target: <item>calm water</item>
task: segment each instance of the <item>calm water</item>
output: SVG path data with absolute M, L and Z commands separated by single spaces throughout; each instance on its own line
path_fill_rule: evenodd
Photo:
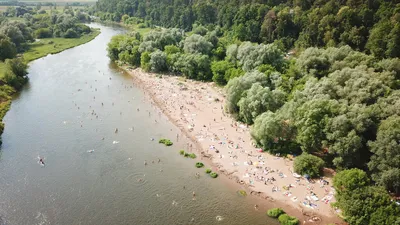
M 262 204 L 259 211 L 255 211 L 252 197 L 239 197 L 233 187 L 222 178 L 213 180 L 203 175 L 204 169 L 196 169 L 194 165 L 196 161 L 179 156 L 178 151 L 186 146 L 186 140 L 176 141 L 176 134 L 180 132 L 150 104 L 142 90 L 131 86 L 132 79 L 111 65 L 106 55 L 106 45 L 113 35 L 123 32 L 121 29 L 94 25 L 101 28 L 102 32 L 96 39 L 84 45 L 31 62 L 29 70 L 30 82 L 14 101 L 4 120 L 6 125 L 0 154 L 0 224 L 15 225 L 46 224 L 81 224 L 85 225 L 136 224 L 200 224 L 204 225 L 217 224 L 277 224 L 264 214 L 266 207 Z M 158 144 L 157 140 L 163 136 L 174 140 L 174 145 L 168 148 Z M 43 168 L 38 162 L 38 156 L 44 157 L 46 164 Z M 199 179 L 194 178 L 195 172 L 200 172 L 203 176 Z M 196 200 L 192 200 L 192 191 L 196 191 Z M 216 216 L 221 216 L 222 220 L 217 222 Z M 118 128 L 119 132 L 115 134 L 114 129 Z M 144 165 L 146 159 L 149 165 Z M 162 162 L 157 163 L 158 157 Z

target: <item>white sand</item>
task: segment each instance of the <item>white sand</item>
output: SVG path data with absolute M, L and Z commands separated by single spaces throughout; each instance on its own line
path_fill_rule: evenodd
M 139 69 L 129 71 L 133 78 L 142 85 L 146 92 L 151 95 L 153 99 L 168 117 L 196 142 L 196 146 L 187 145 L 187 151 L 198 151 L 202 153 L 202 157 L 209 157 L 214 165 L 212 169 L 220 174 L 225 174 L 234 180 L 248 187 L 264 198 L 288 204 L 303 211 L 307 211 L 323 217 L 329 217 L 336 218 L 334 210 L 330 207 L 330 202 L 334 201 L 334 190 L 331 186 L 333 182 L 328 178 L 324 178 L 330 185 L 324 185 L 318 180 L 313 183 L 309 183 L 303 178 L 295 178 L 292 171 L 293 161 L 280 157 L 273 156 L 258 149 L 253 146 L 248 127 L 235 121 L 223 112 L 225 98 L 223 94 L 223 89 L 215 86 L 211 83 L 206 83 L 183 79 L 178 77 L 164 75 L 162 78 L 157 78 L 155 74 L 146 73 Z M 276 181 L 265 181 L 272 178 Z M 294 186 L 288 189 L 289 185 Z M 304 202 L 309 206 L 304 206 Z M 273 191 L 274 187 L 278 190 Z

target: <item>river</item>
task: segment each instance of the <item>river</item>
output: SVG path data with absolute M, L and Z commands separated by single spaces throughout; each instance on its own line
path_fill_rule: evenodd
M 187 141 L 182 134 L 178 142 L 175 135 L 181 132 L 148 101 L 148 97 L 132 83 L 132 78 L 111 64 L 107 56 L 106 46 L 112 36 L 122 32 L 122 28 L 113 28 L 95 24 L 91 26 L 101 28 L 101 34 L 89 43 L 31 62 L 29 69 L 29 83 L 14 99 L 10 110 L 4 119 L 5 125 L 0 153 L 0 224 L 15 225 L 75 224 L 90 225 L 150 224 L 154 225 L 177 224 L 228 224 L 232 225 L 259 224 L 278 224 L 265 215 L 266 207 L 260 203 L 260 210 L 254 210 L 255 196 L 240 197 L 236 192 L 238 190 L 222 177 L 215 179 L 204 176 L 204 169 L 197 169 L 193 166 L 197 160 L 187 159 L 179 155 L 178 151 L 185 148 Z M 158 144 L 158 139 L 164 137 L 174 141 L 174 146 L 168 147 Z M 38 163 L 38 156 L 44 157 L 45 167 Z M 197 171 L 202 175 L 198 180 L 194 175 Z M 196 194 L 195 201 L 192 196 L 194 190 Z

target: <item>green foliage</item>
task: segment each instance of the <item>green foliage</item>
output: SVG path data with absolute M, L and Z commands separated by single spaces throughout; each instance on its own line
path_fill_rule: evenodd
M 169 146 L 173 145 L 173 141 L 172 143 L 169 139 L 161 139 L 160 138 L 159 143 L 163 144 L 167 146 Z
M 244 197 L 247 196 L 247 192 L 244 190 L 239 190 L 238 193 L 239 195 Z
M 173 45 L 168 45 L 164 47 L 164 52 L 168 55 L 179 53 L 181 51 L 177 46 Z
M 184 44 L 184 48 L 185 53 L 196 54 L 203 54 L 208 55 L 210 54 L 213 47 L 212 43 L 208 41 L 203 37 L 197 34 L 193 34 L 185 39 Z
M 15 45 L 7 36 L 0 34 L 0 61 L 4 61 L 6 59 L 10 59 L 15 57 L 16 55 L 16 47 Z
M 212 78 L 212 74 L 210 70 L 210 60 L 208 56 L 207 55 L 193 54 L 181 54 L 174 64 L 174 67 L 181 73 L 185 76 L 190 79 L 202 80 L 203 81 L 208 81 Z
M 353 191 L 358 188 L 361 188 L 367 186 L 370 182 L 368 177 L 366 173 L 363 171 L 359 169 L 350 169 L 348 170 L 344 170 L 336 174 L 333 180 L 333 183 L 336 190 L 340 193 L 345 191 L 349 191 L 349 192 Z
M 204 167 L 204 164 L 200 162 L 198 162 L 195 164 L 196 168 L 200 168 Z
M 143 52 L 141 55 L 141 67 L 146 71 L 150 71 L 151 67 L 150 63 L 151 57 L 149 52 Z
M 18 77 L 25 77 L 28 72 L 27 71 L 28 66 L 27 65 L 21 58 L 16 58 L 12 59 L 6 59 L 5 62 L 7 70 L 13 74 Z
M 283 54 L 281 50 L 277 48 L 277 46 L 273 44 L 269 44 L 265 45 L 264 44 L 256 45 L 252 43 L 248 42 L 244 42 L 238 47 L 237 54 L 237 61 L 244 71 L 250 71 L 264 64 L 268 64 L 280 71 L 282 69 L 285 67 L 285 62 L 283 56 Z
M 152 72 L 162 72 L 167 70 L 167 66 L 166 61 L 167 55 L 159 50 L 156 50 L 150 54 L 150 59 L 149 64 Z
M 209 174 L 213 171 L 211 169 L 207 169 L 204 171 L 208 174 Z
M 225 85 L 229 79 L 227 81 L 226 76 L 226 71 L 230 70 L 230 69 L 234 68 L 234 64 L 231 63 L 227 61 L 215 61 L 211 63 L 211 70 L 213 74 L 212 80 L 219 85 Z M 231 75 L 227 76 L 230 78 Z
M 185 151 L 184 150 L 180 150 L 179 153 L 181 155 L 185 155 Z
M 267 215 L 273 218 L 277 218 L 281 215 L 286 213 L 282 210 L 284 209 L 278 208 L 273 208 L 267 211 Z
M 400 139 L 400 116 L 392 116 L 382 121 L 378 129 L 377 136 L 375 141 L 370 141 L 369 144 L 372 153 L 374 153 L 368 165 L 370 169 L 373 173 L 372 177 L 374 181 L 383 186 L 387 189 L 397 194 L 400 193 L 400 147 L 398 142 Z
M 239 102 L 241 98 L 243 93 L 247 90 L 251 88 L 251 87 L 254 83 L 258 83 L 262 86 L 264 86 L 269 83 L 268 82 L 268 77 L 264 74 L 257 71 L 252 71 L 254 72 L 249 72 L 247 73 L 243 76 L 234 78 L 230 80 L 226 87 L 227 96 L 226 107 L 226 108 L 229 113 L 236 114 L 239 112 L 239 108 L 238 103 Z
M 218 176 L 218 174 L 214 172 L 211 172 L 210 175 L 210 177 L 215 178 L 219 177 Z
M 284 119 L 281 115 L 281 113 L 274 113 L 269 111 L 264 113 L 257 117 L 251 130 L 251 135 L 256 142 L 261 146 L 263 150 L 271 152 L 273 154 L 279 153 L 284 154 L 298 154 L 300 149 L 299 150 L 299 145 L 295 141 L 295 134 L 296 130 L 290 122 L 290 121 Z
M 346 220 L 350 224 L 358 224 L 362 225 L 377 224 L 396 224 L 400 219 L 400 208 L 392 201 L 390 197 L 384 189 L 380 187 L 372 186 L 364 186 L 356 189 L 352 191 L 344 191 L 336 194 L 337 204 L 338 207 L 343 210 L 343 214 Z
M 307 174 L 311 177 L 317 177 L 321 176 L 323 167 L 324 165 L 324 161 L 318 157 L 309 154 L 303 153 L 303 154 L 295 158 L 294 163 L 294 171 L 299 174 L 303 175 Z
M 278 222 L 279 221 L 281 225 L 297 225 L 299 224 L 299 220 L 296 218 L 288 215 L 284 213 L 285 214 L 281 214 L 278 218 Z
M 208 32 L 207 28 L 201 25 L 195 25 L 197 24 L 193 25 L 193 30 L 191 31 L 195 34 L 197 34 L 203 36 Z
M 53 34 L 49 28 L 41 28 L 37 30 L 36 29 L 35 34 L 36 38 L 48 38 L 52 37 Z
M 286 99 L 285 93 L 279 90 L 273 90 L 271 91 L 269 87 L 263 87 L 258 83 L 256 83 L 251 86 L 251 88 L 247 90 L 243 93 L 241 98 L 237 104 L 239 108 L 239 119 L 248 124 L 253 124 L 254 119 L 265 111 L 269 111 L 274 112 L 281 107 L 284 103 Z

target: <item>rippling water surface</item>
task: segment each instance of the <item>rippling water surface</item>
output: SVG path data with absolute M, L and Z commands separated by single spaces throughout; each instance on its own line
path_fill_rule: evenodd
M 142 90 L 133 86 L 131 78 L 111 65 L 106 54 L 106 45 L 112 36 L 122 32 L 123 29 L 92 25 L 101 28 L 102 32 L 96 39 L 84 45 L 31 62 L 29 70 L 30 82 L 14 100 L 11 108 L 4 120 L 6 126 L 0 153 L 0 217 L 3 224 L 12 225 L 49 224 L 117 225 L 124 224 L 200 224 L 204 225 L 217 224 L 277 224 L 264 214 L 265 206 L 261 205 L 259 211 L 254 210 L 254 199 L 239 197 L 232 186 L 222 178 L 213 180 L 203 175 L 203 169 L 194 168 L 196 160 L 186 159 L 177 154 L 179 149 L 185 149 L 186 139 L 176 141 L 176 134 L 180 132 L 150 104 Z M 161 136 L 174 140 L 174 145 L 168 148 L 156 143 Z M 38 156 L 44 157 L 46 165 L 42 167 L 38 162 Z M 199 180 L 193 176 L 197 171 L 203 176 Z M 192 191 L 196 191 L 196 200 L 192 199 Z

